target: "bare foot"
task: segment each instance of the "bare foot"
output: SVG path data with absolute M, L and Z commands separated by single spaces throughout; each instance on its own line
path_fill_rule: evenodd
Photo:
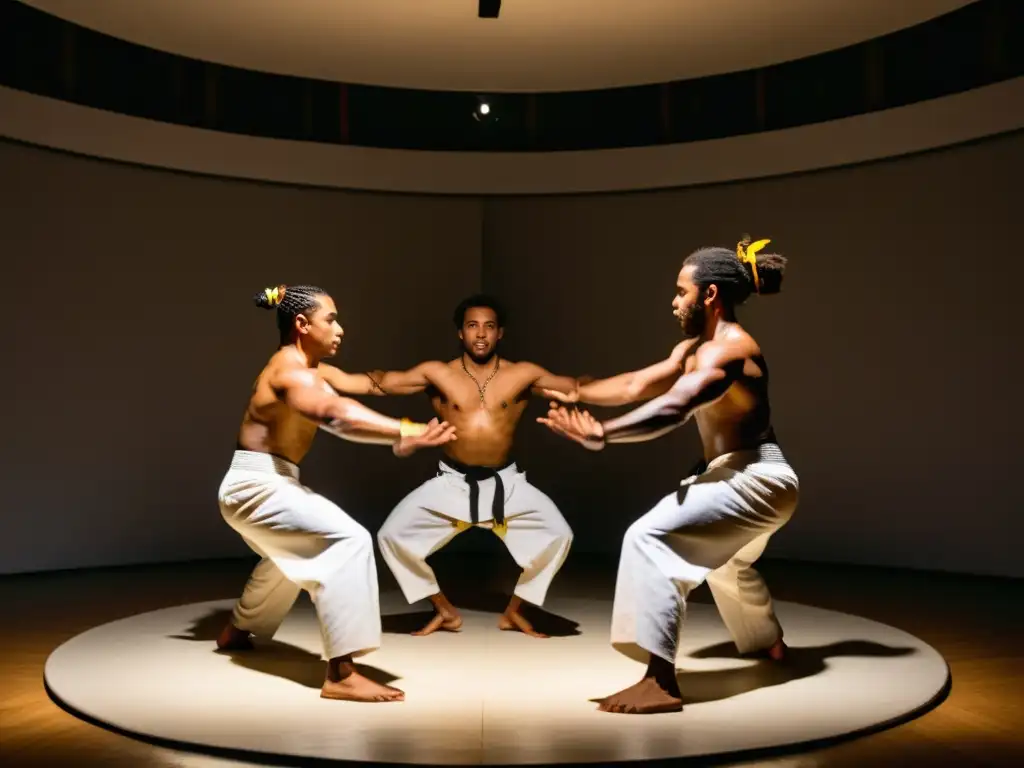
M 677 684 L 673 683 L 664 687 L 651 676 L 643 678 L 640 682 L 602 700 L 599 705 L 598 710 L 607 712 L 631 714 L 650 714 L 682 711 L 682 700 Z
M 439 630 L 453 632 L 457 632 L 461 631 L 463 620 L 460 614 L 453 609 L 452 610 L 438 611 L 435 615 L 422 629 L 410 633 L 415 636 L 425 636 Z
M 340 680 L 325 680 L 321 692 L 321 698 L 361 702 L 383 702 L 404 701 L 405 695 L 403 691 L 395 687 L 377 683 L 352 670 L 347 676 Z
M 219 650 L 230 651 L 252 650 L 254 648 L 249 631 L 239 629 L 229 622 L 222 630 L 217 638 L 216 643 Z
M 453 632 L 461 631 L 463 620 L 458 611 L 442 592 L 438 592 L 428 598 L 435 609 L 436 615 L 421 629 L 410 634 L 417 636 L 425 636 L 439 630 Z
M 786 660 L 789 649 L 780 637 L 772 646 L 740 654 L 744 658 L 760 660 L 767 660 L 780 663 Z
M 498 628 L 505 631 L 519 631 L 529 636 L 536 638 L 548 638 L 546 634 L 536 631 L 530 623 L 522 614 L 520 610 L 523 602 L 519 596 L 513 595 L 506 609 L 498 621 Z
M 506 610 L 500 617 L 498 621 L 498 628 L 504 631 L 519 631 L 531 637 L 538 638 L 548 638 L 549 636 L 535 630 L 528 620 L 517 611 Z
M 769 648 L 764 651 L 768 658 L 776 662 L 780 662 L 784 660 L 788 652 L 788 648 L 780 637 L 770 648 Z

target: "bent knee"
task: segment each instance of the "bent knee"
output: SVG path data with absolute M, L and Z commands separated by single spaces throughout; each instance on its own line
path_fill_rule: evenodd
M 359 548 L 372 548 L 373 537 L 369 531 L 362 525 L 354 521 L 348 521 L 344 524 L 340 524 L 329 533 L 329 538 L 339 541 L 343 541 Z
M 547 506 L 541 505 L 537 509 L 545 527 L 554 540 L 568 544 L 572 542 L 574 537 L 574 532 L 566 519 L 554 503 L 547 499 Z
M 404 527 L 401 522 L 396 519 L 396 515 L 392 514 L 385 521 L 377 532 L 376 537 L 378 544 L 382 547 L 393 545 L 401 538 Z
M 368 529 L 360 525 L 357 531 L 353 535 L 361 545 L 372 548 L 373 544 L 373 536 Z
M 659 529 L 651 525 L 645 518 L 641 518 L 633 522 L 626 531 L 623 541 L 624 545 L 639 545 L 660 538 L 662 533 Z
M 557 523 L 553 524 L 551 530 L 553 537 L 559 542 L 566 545 L 571 544 L 574 538 L 574 533 L 571 527 L 564 518 L 559 517 Z
M 384 540 L 394 541 L 406 534 L 412 528 L 423 524 L 427 514 L 426 509 L 417 499 L 407 498 L 398 504 L 388 515 L 378 530 L 376 536 L 379 543 Z

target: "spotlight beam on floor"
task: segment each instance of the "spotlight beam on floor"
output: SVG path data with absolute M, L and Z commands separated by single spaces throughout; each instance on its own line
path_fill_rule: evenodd
M 639 681 L 647 663 L 610 647 L 612 607 L 609 597 L 550 595 L 542 609 L 533 605 L 528 618 L 550 638 L 536 639 L 497 629 L 497 617 L 507 602 L 504 593 L 480 594 L 469 591 L 459 603 L 464 621 L 462 632 L 412 636 L 433 614 L 427 601 L 410 606 L 397 590 L 380 592 L 382 639 L 377 650 L 359 659 L 360 671 L 378 682 L 395 685 L 407 693 L 405 702 L 367 705 L 320 699 L 324 678 L 323 641 L 314 606 L 306 600 L 295 607 L 272 638 L 258 637 L 255 650 L 216 652 L 214 640 L 233 610 L 233 597 L 150 610 L 96 626 L 63 642 L 47 658 L 43 677 L 51 697 L 70 712 L 109 729 L 202 752 L 214 750 L 226 756 L 259 755 L 259 761 L 338 760 L 408 765 L 504 765 L 573 764 L 736 756 L 756 750 L 798 750 L 910 720 L 940 703 L 949 689 L 949 666 L 929 644 L 895 627 L 858 616 L 780 600 L 772 603 L 790 646 L 785 664 L 740 655 L 715 605 L 689 603 L 676 667 L 684 701 L 682 711 L 647 718 L 599 712 L 598 700 Z

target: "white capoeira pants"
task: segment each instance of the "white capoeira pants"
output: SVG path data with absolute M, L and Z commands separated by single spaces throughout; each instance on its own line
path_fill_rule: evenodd
M 300 483 L 298 466 L 270 454 L 236 450 L 219 490 L 219 504 L 224 519 L 261 558 L 251 575 L 233 611 L 233 625 L 257 636 L 273 637 L 303 588 L 308 591 L 317 611 L 321 629 L 324 659 L 362 655 L 380 647 L 381 627 L 377 578 L 371 534 L 341 509 Z
M 797 506 L 799 491 L 798 477 L 786 461 L 778 445 L 770 443 L 755 449 L 726 454 L 711 461 L 704 472 L 683 480 L 678 493 L 672 493 L 629 527 L 623 541 L 614 599 L 611 639 L 614 648 L 634 660 L 648 662 L 651 653 L 674 664 L 689 592 L 706 580 L 725 624 L 741 654 L 769 648 L 783 635 L 766 585 L 752 565 L 762 554 L 771 535 L 789 521 Z
M 441 460 L 438 475 L 411 492 L 393 510 L 378 533 L 378 540 L 383 558 L 393 573 L 408 603 L 414 603 L 441 591 L 432 569 L 426 562 L 427 558 L 472 525 L 470 505 L 470 484 L 463 473 Z M 522 599 L 538 606 L 543 604 L 552 580 L 565 561 L 573 539 L 572 531 L 554 503 L 548 496 L 527 482 L 526 475 L 514 463 L 498 471 L 504 490 L 504 510 L 506 529 L 494 526 L 492 510 L 496 485 L 495 478 L 478 480 L 478 526 L 492 529 L 502 537 L 512 557 L 523 571 L 513 593 Z

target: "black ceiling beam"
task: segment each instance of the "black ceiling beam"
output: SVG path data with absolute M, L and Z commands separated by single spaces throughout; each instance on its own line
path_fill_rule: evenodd
M 501 6 L 501 0 L 479 0 L 479 10 L 478 14 L 480 18 L 498 18 Z

